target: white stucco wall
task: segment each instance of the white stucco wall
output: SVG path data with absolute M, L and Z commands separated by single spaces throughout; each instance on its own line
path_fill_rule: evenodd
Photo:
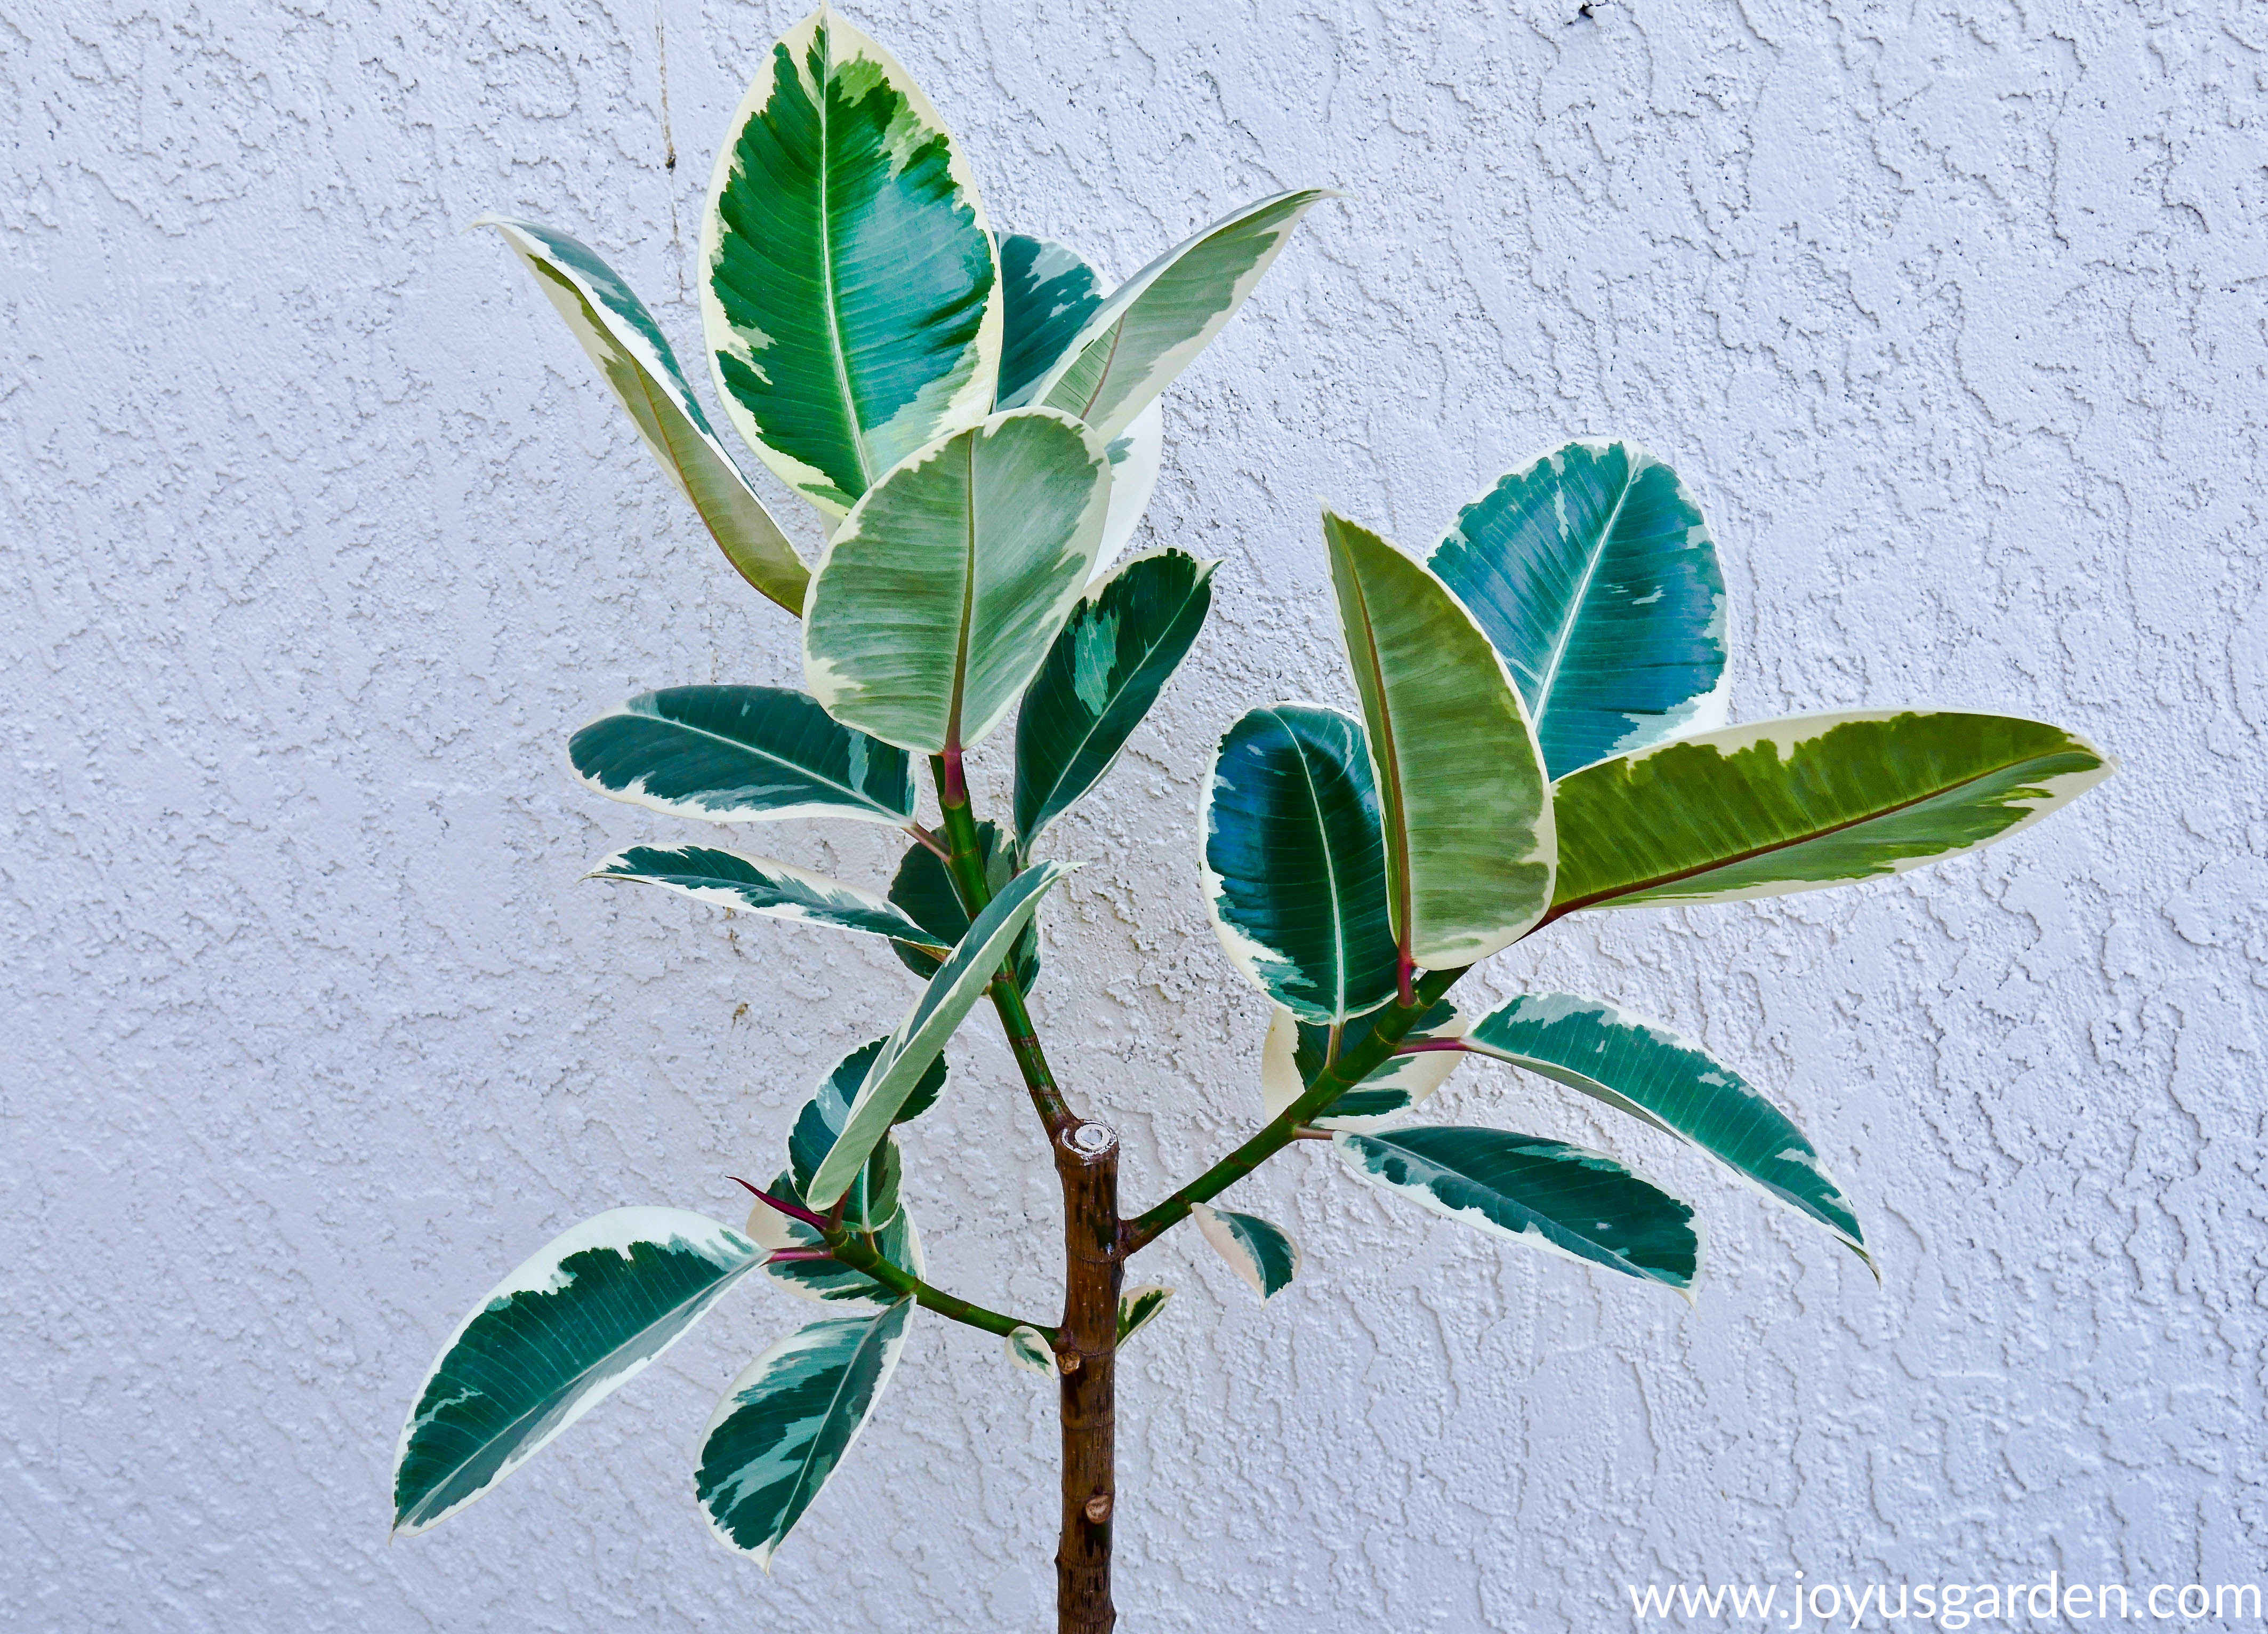
M 1232 1195 L 1304 1235 L 1304 1280 L 1265 1311 L 1186 1232 L 1140 1264 L 1184 1292 L 1124 1369 L 1122 1625 L 1130 1631 L 1584 1630 L 1624 1626 L 1627 1581 L 2258 1581 L 2268 1576 L 2268 1124 L 2259 1049 L 2268 958 L 2268 10 L 2104 0 L 1203 4 L 873 0 L 855 14 L 901 52 L 969 146 L 996 221 L 1071 240 L 1117 274 L 1235 202 L 1316 178 L 1345 187 L 1172 397 L 1154 537 L 1225 558 L 1217 617 L 1169 698 L 1058 844 L 1090 861 L 1052 911 L 1042 1016 L 1079 1101 L 1126 1132 L 1130 1197 L 1151 1200 L 1254 1124 L 1263 1002 L 1233 983 L 1197 906 L 1190 824 L 1210 741 L 1244 706 L 1283 695 L 1341 698 L 1314 516 L 1324 496 L 1416 545 L 1515 460 L 1576 432 L 1631 434 L 1675 463 L 1711 514 L 1735 596 L 1736 717 L 1918 700 L 2043 714 L 2114 747 L 2126 774 L 2067 815 L 1983 856 L 1845 892 L 1563 926 L 1489 976 L 1611 997 L 1693 1031 L 1790 1106 L 1863 1210 L 1885 1280 L 1667 1142 L 1484 1067 L 1453 1085 L 1450 1113 L 1609 1146 L 1698 1200 L 1712 1251 L 1698 1309 L 1388 1206 L 1302 1148 Z M 807 1306 L 755 1289 L 488 1499 L 433 1534 L 387 1548 L 387 1467 L 409 1393 L 468 1302 L 553 1231 L 609 1205 L 658 1201 L 727 1214 L 821 1068 L 899 1016 L 914 988 L 885 950 L 576 881 L 613 844 L 692 832 L 580 792 L 561 768 L 564 732 L 645 685 L 796 677 L 792 626 L 733 579 L 519 270 L 468 220 L 497 206 L 559 222 L 614 257 L 691 353 L 690 249 L 720 122 L 792 7 L 705 0 L 4 0 L 0 436 L 6 1037 L 0 1060 L 0 1623 L 60 1630 L 1038 1629 L 1052 1600 L 1048 1392 L 966 1329 L 921 1331 L 876 1425 L 767 1578 L 710 1542 L 689 1501 L 688 1452 L 724 1382 Z M 912 1187 L 941 1283 L 1043 1312 L 1057 1212 L 1003 1050 L 972 1028 L 954 1094 L 911 1141 Z M 892 847 L 814 825 L 763 837 L 793 857 L 874 879 Z

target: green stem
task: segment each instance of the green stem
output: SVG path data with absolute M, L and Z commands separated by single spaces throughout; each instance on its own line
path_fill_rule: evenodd
M 1126 1223 L 1122 1234 L 1122 1253 L 1131 1255 L 1189 1216 L 1193 1205 L 1209 1201 L 1300 1136 L 1304 1127 L 1389 1058 L 1420 1017 L 1435 1004 L 1464 972 L 1462 968 L 1427 972 L 1415 982 L 1410 1002 L 1391 1003 L 1365 1038 L 1322 1069 L 1307 1090 L 1266 1126 L 1195 1179 L 1152 1209 Z
M 1038 1115 L 1052 1140 L 1079 1121 L 1064 1098 L 1049 1065 L 1021 992 L 1014 980 L 1012 956 L 988 989 Z M 932 760 L 948 851 L 947 866 L 972 921 L 991 899 L 971 802 L 968 799 L 959 753 L 951 750 Z
M 828 1234 L 829 1256 L 904 1296 L 910 1296 L 924 1308 L 982 1330 L 1005 1337 L 1020 1327 L 1035 1328 L 1052 1345 L 1056 1338 L 1055 1329 L 1040 1324 L 1022 1321 L 939 1290 L 886 1258 L 859 1233 L 845 1232 Z

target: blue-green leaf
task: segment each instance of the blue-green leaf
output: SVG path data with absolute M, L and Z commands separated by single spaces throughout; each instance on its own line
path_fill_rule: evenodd
M 707 1312 L 723 1291 L 763 1261 L 758 1246 L 737 1232 L 695 1213 L 664 1208 L 625 1208 L 600 1214 L 555 1238 L 493 1289 L 444 1344 L 402 1430 L 394 1468 L 395 1531 L 412 1534 L 427 1529 L 472 1502 L 666 1349 Z
M 1204 1238 L 1264 1301 L 1289 1285 L 1299 1272 L 1302 1256 L 1297 1242 L 1284 1230 L 1256 1216 L 1219 1209 L 1200 1202 L 1192 1206 L 1191 1216 Z
M 705 1432 L 695 1482 L 697 1499 L 718 1539 L 765 1565 L 854 1444 L 902 1353 L 915 1304 L 902 1299 L 870 1316 L 827 1319 L 806 1325 L 769 1348 L 738 1377 L 719 1403 Z
M 701 298 L 704 329 L 728 415 L 784 483 L 838 515 L 913 451 L 981 419 L 990 408 L 1002 337 L 994 243 L 964 157 L 904 68 L 867 35 L 821 7 L 776 43 L 734 116 L 714 172 L 703 233 Z
M 539 289 L 562 316 L 624 406 L 650 449 L 695 506 L 729 561 L 753 587 L 799 617 L 810 573 L 716 435 L 661 332 L 644 305 L 621 277 L 586 246 L 565 233 L 532 222 L 490 214 L 473 225 L 494 227 L 534 277 Z
M 570 762 L 582 781 L 604 795 L 674 815 L 718 823 L 829 815 L 904 827 L 914 819 L 916 794 L 906 751 L 838 724 L 807 693 L 762 686 L 682 686 L 644 693 L 579 729 L 569 742 Z
M 1430 1125 L 1373 1133 L 1340 1132 L 1332 1140 L 1345 1166 L 1364 1180 L 1403 1195 L 1436 1213 L 1545 1252 L 1664 1284 L 1690 1299 L 1703 1247 L 1690 1206 L 1634 1175 L 1611 1158 L 1556 1141 L 1486 1128 Z
M 1508 475 L 1463 511 L 1427 565 L 1461 599 L 1504 658 L 1523 696 L 1550 776 L 1723 721 L 1726 609 L 1725 582 L 1701 513 L 1673 471 L 1640 448 L 1621 441 L 1581 440 L 1565 446 Z
M 1388 1126 L 1400 1114 L 1428 1100 L 1453 1072 L 1462 1055 L 1454 1050 L 1432 1050 L 1391 1056 L 1309 1121 L 1314 1128 L 1366 1130 Z M 1262 1079 L 1265 1115 L 1272 1121 L 1301 1096 L 1331 1060 L 1362 1045 L 1383 1009 L 1372 1010 L 1346 1023 L 1334 1049 L 1331 1028 L 1299 1021 L 1292 1012 L 1279 1006 L 1276 1010 L 1263 1047 Z M 1457 1039 L 1463 1031 L 1467 1018 L 1446 998 L 1427 1009 L 1403 1037 L 1408 1044 Z
M 1225 217 L 1163 255 L 1120 286 L 1089 318 L 1082 332 L 1049 370 L 1010 403 L 1034 403 L 1079 416 L 1108 439 L 1116 437 L 1181 373 L 1229 320 L 1287 241 L 1291 232 L 1309 208 L 1335 194 L 1321 189 L 1300 189 L 1263 198 Z
M 1690 1142 L 1724 1164 L 1743 1180 L 1823 1224 L 1863 1259 L 1868 1258 L 1855 1214 L 1807 1138 L 1787 1118 L 1733 1072 L 1671 1031 L 1595 1001 L 1549 994 L 1522 996 L 1484 1016 L 1465 1033 L 1464 1048 L 1547 1076 Z
M 887 894 L 891 902 L 921 926 L 931 946 L 950 950 L 966 934 L 969 920 L 945 861 L 925 845 L 910 845 L 895 875 Z M 990 892 L 997 895 L 1016 872 L 1014 850 L 990 819 L 980 819 L 976 825 L 980 858 Z M 1029 994 L 1041 970 L 1037 930 L 1028 926 L 1011 955 L 1020 991 Z M 912 941 L 900 941 L 893 945 L 902 965 L 924 979 L 933 976 L 942 962 L 942 955 Z
M 1956 713 L 1875 711 L 1799 716 L 1734 728 L 1606 760 L 1558 780 L 1553 797 L 1566 837 L 1550 914 L 1651 904 L 1720 902 L 1803 891 L 1904 871 L 1940 856 L 1977 848 L 2026 828 L 2111 774 L 2116 763 L 2092 744 L 2057 727 L 2018 718 Z
M 1395 991 L 1396 971 L 1377 795 L 1360 726 L 1336 712 L 1312 705 L 1281 703 L 1248 713 L 1224 736 L 1201 800 L 1200 830 L 1206 906 L 1225 950 L 1250 981 L 1306 1020 L 1330 1026 L 1384 1002 Z
M 1117 1342 L 1122 1347 L 1131 1335 L 1157 1317 L 1176 1291 L 1173 1287 L 1160 1284 L 1144 1284 L 1124 1290 L 1120 1297 L 1117 1317 Z
M 872 1061 L 836 1142 L 815 1171 L 806 1193 L 814 1208 L 830 1204 L 851 1184 L 873 1149 L 885 1137 L 962 1018 L 987 988 L 1039 905 L 1039 898 L 1070 869 L 1045 861 L 1015 877 L 982 912 L 891 1039 Z
M 1136 558 L 1079 601 L 1024 695 L 1017 723 L 1014 805 L 1019 843 L 1027 854 L 1047 824 L 1086 794 L 1107 773 L 1200 632 L 1210 607 L 1211 575 L 1219 565 L 1171 550 Z
M 921 943 L 928 941 L 925 930 L 885 898 L 858 887 L 770 858 L 750 857 L 711 847 L 690 846 L 667 849 L 636 846 L 600 860 L 585 877 L 650 883 L 701 901 L 784 920 L 814 923 Z

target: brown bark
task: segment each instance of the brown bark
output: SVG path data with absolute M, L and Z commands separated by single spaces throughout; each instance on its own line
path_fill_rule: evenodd
M 1118 1301 L 1123 1268 L 1117 1209 L 1117 1142 L 1115 1134 L 1102 1125 L 1079 1122 L 1061 1130 L 1054 1144 L 1064 1197 L 1067 1272 L 1066 1303 L 1057 1345 L 1063 1447 L 1061 1540 L 1057 1558 L 1059 1634 L 1109 1634 L 1116 1621 L 1109 1586 L 1115 1499 L 1115 1423 L 1114 1379 Z

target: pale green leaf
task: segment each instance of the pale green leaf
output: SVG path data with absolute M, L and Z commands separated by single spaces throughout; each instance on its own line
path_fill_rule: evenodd
M 1878 711 L 1795 716 L 1683 739 L 1601 763 L 1561 780 L 1553 790 L 1564 839 L 1552 917 L 1589 907 L 1727 901 L 1807 891 L 1903 871 L 1944 855 L 1976 848 L 2026 828 L 2112 773 L 2116 763 L 2091 744 L 2056 727 L 2018 718 L 1968 713 Z
M 1553 809 L 1540 750 L 1504 662 L 1465 609 L 1428 571 L 1374 534 L 1326 511 L 1324 530 L 1344 636 L 1363 712 L 1384 822 L 1389 911 L 1395 935 L 1411 965 L 1433 970 L 1466 966 L 1515 941 L 1535 924 L 1551 902 L 1555 848 Z
M 1019 1325 L 1005 1339 L 1005 1350 L 1011 1364 L 1020 1369 L 1053 1379 L 1057 1374 L 1054 1352 L 1042 1334 L 1027 1325 Z
M 1323 189 L 1300 189 L 1262 199 L 1223 218 L 1158 258 L 1113 292 L 1049 372 L 1011 403 L 1036 403 L 1077 415 L 1109 439 L 1118 436 L 1218 334 L 1283 248 L 1298 220 L 1317 203 L 1337 195 Z
M 395 1531 L 411 1534 L 429 1528 L 477 1498 L 674 1344 L 731 1285 L 763 1261 L 757 1244 L 704 1216 L 673 1208 L 622 1208 L 602 1213 L 557 1237 L 491 1290 L 442 1346 L 401 1434 L 394 1469 Z
M 805 615 L 805 671 L 813 692 L 837 720 L 902 748 L 933 754 L 976 744 L 1013 706 L 1088 581 L 1107 509 L 1110 470 L 1103 444 L 1073 419 L 1042 409 L 996 417 L 932 446 L 892 471 L 853 509 L 831 539 L 814 580 Z
M 472 225 L 495 228 L 534 277 L 539 289 L 562 317 L 624 406 L 649 448 L 697 511 L 728 560 L 754 588 L 795 615 L 801 612 L 810 572 L 752 489 L 711 426 L 650 311 L 622 279 L 587 246 L 563 232 L 526 220 L 489 214 Z
M 733 120 L 713 174 L 702 237 L 701 312 L 720 392 L 733 423 L 785 484 L 838 515 L 914 451 L 980 420 L 990 408 L 1001 348 L 1001 305 L 993 243 L 968 164 L 926 97 L 887 50 L 824 6 L 776 42 Z
M 768 1570 L 772 1556 L 851 1448 L 902 1357 L 915 1304 L 908 1298 L 873 1314 L 827 1319 L 806 1325 L 769 1348 L 736 1379 L 715 1410 L 704 1434 L 695 1480 L 696 1494 L 714 1534 L 728 1547 L 749 1554 Z
M 960 1022 L 984 992 L 1038 906 L 1040 897 L 1070 869 L 1054 861 L 1042 861 L 1012 879 L 982 912 L 897 1030 L 873 1059 L 843 1127 L 843 1133 L 814 1175 L 806 1192 L 814 1208 L 829 1205 L 841 1195 L 917 1090 Z

